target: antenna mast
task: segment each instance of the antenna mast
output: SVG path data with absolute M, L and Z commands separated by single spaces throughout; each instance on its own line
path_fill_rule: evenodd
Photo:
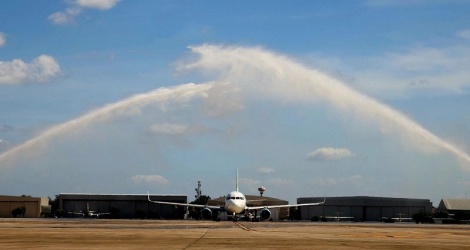
M 195 187 L 196 194 L 195 197 L 196 199 L 200 198 L 202 193 L 201 186 L 201 181 L 198 181 L 198 185 L 196 189 Z

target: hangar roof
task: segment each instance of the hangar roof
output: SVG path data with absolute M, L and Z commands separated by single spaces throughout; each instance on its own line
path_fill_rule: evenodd
M 145 194 L 107 194 L 77 193 L 61 193 L 58 197 L 62 200 L 133 200 L 131 201 L 138 200 L 142 200 L 147 201 L 149 195 Z M 161 201 L 169 201 L 175 199 L 181 200 L 183 202 L 187 201 L 187 195 L 170 195 L 154 194 L 150 194 L 152 199 L 157 199 Z
M 470 199 L 442 199 L 439 205 L 438 209 L 455 210 L 470 210 Z

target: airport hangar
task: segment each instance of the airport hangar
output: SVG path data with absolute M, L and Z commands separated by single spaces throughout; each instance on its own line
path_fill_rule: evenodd
M 12 217 L 12 211 L 17 208 L 21 207 L 25 207 L 25 211 L 24 218 L 39 218 L 44 209 L 49 206 L 49 202 L 48 198 L 43 198 L 23 196 L 8 196 L 0 195 L 0 218 L 8 218 Z
M 422 210 L 430 213 L 432 209 L 432 202 L 428 199 L 389 198 L 384 197 L 354 196 L 352 197 L 327 197 L 326 201 L 323 205 L 313 206 L 305 206 L 299 207 L 301 220 L 310 220 L 315 216 L 328 218 L 332 220 L 336 219 L 354 221 L 378 221 L 384 218 L 411 218 L 413 214 Z M 96 213 L 109 213 L 112 208 L 120 213 L 115 216 L 117 218 L 137 218 L 143 214 L 148 218 L 181 219 L 185 218 L 186 207 L 162 204 L 150 203 L 146 194 L 71 194 L 63 193 L 59 195 L 59 208 L 63 209 L 70 217 L 70 212 L 80 212 L 87 208 Z M 256 203 L 248 205 L 283 205 L 289 202 L 269 197 L 252 196 L 247 195 L 246 198 Z M 187 203 L 187 195 L 150 195 L 152 200 L 182 203 Z M 280 210 L 272 209 L 272 220 L 279 220 L 286 219 L 288 211 L 282 209 Z M 297 203 L 309 203 L 322 202 L 325 197 L 303 197 L 297 199 Z M 223 205 L 223 197 L 208 201 L 210 205 Z M 114 216 L 105 215 L 100 217 L 112 217 Z
M 450 215 L 454 215 L 459 212 L 464 213 L 470 213 L 470 199 L 457 199 L 445 198 L 441 200 L 437 210 L 441 212 L 447 213 Z
M 136 218 L 143 217 L 159 219 L 184 219 L 185 207 L 163 204 L 157 204 L 148 202 L 148 194 L 89 194 L 67 193 L 61 193 L 58 198 L 59 202 L 59 208 L 65 211 L 65 216 L 73 216 L 73 212 L 80 212 L 87 209 L 96 213 L 110 213 L 99 217 L 118 218 Z M 158 195 L 150 194 L 151 200 L 180 203 L 187 203 L 187 195 Z
M 431 214 L 432 210 L 432 202 L 428 199 L 391 198 L 385 197 L 355 196 L 350 197 L 327 197 L 326 196 L 326 202 L 322 205 L 316 206 L 306 206 L 300 207 L 301 219 L 304 220 L 311 220 L 313 216 L 324 217 L 334 220 L 363 221 L 378 221 L 387 218 L 406 219 L 410 220 L 414 214 L 421 210 Z M 325 198 L 325 197 L 305 197 L 297 199 L 297 203 L 307 203 L 322 202 Z
M 67 193 L 61 193 L 58 198 L 59 200 L 59 208 L 65 210 L 65 216 L 73 217 L 73 213 L 79 213 L 86 209 L 99 213 L 109 213 L 113 209 L 120 213 L 116 215 L 102 215 L 101 218 L 109 217 L 126 218 L 137 218 L 142 215 L 147 215 L 144 217 L 158 219 L 162 218 L 167 219 L 184 219 L 186 211 L 186 206 L 178 206 L 163 204 L 149 203 L 147 195 L 135 194 L 89 194 Z M 247 195 L 246 198 L 252 201 L 249 206 L 276 205 L 285 205 L 289 203 L 285 200 L 281 200 L 269 197 L 264 197 L 252 195 Z M 155 201 L 160 201 L 182 203 L 187 203 L 187 195 L 157 195 L 151 194 L 150 198 Z M 271 209 L 272 214 L 271 217 L 274 220 L 285 219 L 288 215 L 288 209 Z M 209 205 L 223 205 L 225 200 L 225 196 L 212 200 L 207 201 Z M 222 213 L 219 217 L 223 220 L 227 218 L 226 213 Z

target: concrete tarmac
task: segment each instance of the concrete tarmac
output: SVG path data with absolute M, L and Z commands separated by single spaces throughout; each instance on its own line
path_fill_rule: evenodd
M 229 221 L 214 222 L 210 221 L 156 220 L 115 220 L 93 219 L 0 219 L 0 249 L 135 249 L 470 249 L 470 225 L 446 225 L 397 223 L 389 224 L 381 223 L 283 222 L 241 222 L 245 229 Z

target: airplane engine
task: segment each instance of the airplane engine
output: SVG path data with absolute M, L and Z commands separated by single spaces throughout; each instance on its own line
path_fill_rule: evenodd
M 266 209 L 261 210 L 260 214 L 260 218 L 263 220 L 269 220 L 271 216 L 271 213 L 269 209 L 265 208 Z
M 208 208 L 205 208 L 201 210 L 201 215 L 202 219 L 207 220 L 213 219 L 212 218 L 212 210 Z

